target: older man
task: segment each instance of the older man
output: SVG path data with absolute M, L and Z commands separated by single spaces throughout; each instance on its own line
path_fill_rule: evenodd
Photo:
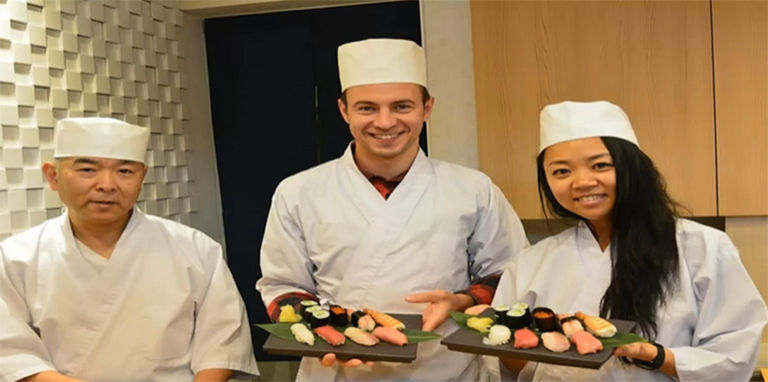
M 520 221 L 502 193 L 487 176 L 475 170 L 427 158 L 418 145 L 419 135 L 434 106 L 434 100 L 426 89 L 425 55 L 421 47 L 411 41 L 388 39 L 372 39 L 342 45 L 338 50 L 342 95 L 337 105 L 354 139 L 341 157 L 285 179 L 275 191 L 260 253 L 263 277 L 256 283 L 269 312 L 274 318 L 278 307 L 305 299 L 325 301 L 352 308 L 368 308 L 395 313 L 422 313 L 423 330 L 435 330 L 444 334 L 454 329 L 451 323 L 444 323 L 452 310 L 460 310 L 479 302 L 490 303 L 501 268 L 527 243 Z M 418 360 L 410 364 L 375 363 L 342 370 L 330 354 L 321 361 L 308 357 L 302 360 L 298 377 L 300 381 L 341 380 L 477 380 L 479 367 L 475 356 L 450 352 L 436 341 L 419 344 Z M 359 360 L 340 363 L 344 366 L 360 365 Z
M 243 304 L 223 257 L 220 245 L 199 231 L 165 219 L 146 215 L 134 206 L 147 170 L 144 160 L 149 136 L 149 129 L 106 118 L 73 118 L 59 121 L 56 127 L 54 161 L 43 164 L 44 174 L 51 188 L 57 191 L 67 210 L 61 215 L 0 243 L 0 381 L 66 381 L 79 380 L 102 381 L 192 380 L 205 381 L 225 381 L 236 371 L 252 374 L 259 374 L 253 356 L 249 327 Z

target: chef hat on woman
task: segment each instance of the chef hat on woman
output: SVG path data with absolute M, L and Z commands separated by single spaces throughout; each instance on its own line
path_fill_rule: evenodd
M 340 45 L 337 52 L 339 72 L 342 92 L 353 86 L 388 83 L 413 83 L 426 87 L 426 59 L 422 47 L 410 40 L 396 39 L 369 39 Z
M 145 159 L 150 132 L 148 128 L 133 125 L 113 118 L 87 117 L 83 118 L 65 118 L 57 122 L 54 140 L 54 158 L 75 157 L 94 157 L 127 160 L 145 163 Z
M 581 102 L 567 101 L 549 105 L 543 108 L 540 115 L 540 143 L 539 154 L 552 144 L 578 139 L 603 136 L 623 139 L 639 146 L 637 139 L 626 113 L 618 106 L 607 101 Z

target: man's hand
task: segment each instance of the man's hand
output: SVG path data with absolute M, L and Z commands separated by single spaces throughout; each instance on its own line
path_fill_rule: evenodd
M 343 367 L 357 367 L 364 364 L 367 366 L 373 366 L 376 362 L 369 361 L 363 362 L 362 360 L 354 358 L 345 361 L 336 359 L 336 355 L 333 353 L 327 353 L 322 357 L 320 361 L 323 366 L 329 367 L 338 362 L 339 365 Z
M 45 371 L 27 377 L 20 380 L 20 382 L 82 382 L 82 380 L 77 379 L 66 376 L 59 373 L 55 371 Z
M 463 294 L 455 294 L 446 290 L 435 290 L 426 292 L 416 293 L 406 296 L 405 301 L 411 303 L 429 303 L 422 314 L 422 331 L 431 331 L 435 329 L 450 317 L 450 311 L 462 311 L 473 304 L 473 300 L 469 295 Z

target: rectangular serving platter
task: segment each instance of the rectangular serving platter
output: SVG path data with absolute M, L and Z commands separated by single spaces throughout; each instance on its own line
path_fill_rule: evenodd
M 482 341 L 484 336 L 477 331 L 460 326 L 458 330 L 441 341 L 449 350 L 471 353 L 504 357 L 508 357 L 546 363 L 595 369 L 599 368 L 612 356 L 613 348 L 605 348 L 601 351 L 596 353 L 583 355 L 578 354 L 573 343 L 568 351 L 560 353 L 552 352 L 543 347 L 540 340 L 538 347 L 531 349 L 517 349 L 513 347 L 514 338 L 508 344 L 500 345 L 485 345 Z M 614 324 L 619 332 L 631 332 L 636 322 L 611 319 L 610 322 Z
M 345 344 L 334 347 L 320 339 L 316 339 L 315 344 L 311 346 L 295 341 L 285 340 L 274 335 L 270 335 L 262 348 L 269 354 L 309 357 L 320 357 L 328 353 L 335 353 L 338 359 L 348 359 L 355 358 L 365 361 L 383 361 L 409 363 L 416 359 L 417 355 L 418 343 L 410 344 L 400 347 L 382 341 L 375 345 L 370 347 L 359 345 L 346 338 Z M 415 314 L 392 314 L 390 315 L 403 322 L 408 329 L 421 329 L 421 315 Z

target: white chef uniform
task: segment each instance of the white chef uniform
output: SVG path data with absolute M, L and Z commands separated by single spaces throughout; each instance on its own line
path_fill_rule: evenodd
M 658 334 L 655 341 L 674 352 L 679 381 L 747 381 L 753 373 L 762 331 L 768 319 L 766 306 L 740 260 L 738 251 L 724 232 L 684 219 L 678 219 L 676 234 L 680 260 L 677 289 L 668 293 L 666 303 L 657 313 Z M 603 252 L 585 223 L 581 222 L 578 226 L 546 239 L 525 250 L 519 255 L 517 263 L 506 268 L 495 295 L 494 304 L 511 304 L 522 300 L 532 306 L 546 306 L 559 313 L 580 311 L 598 316 L 600 301 L 611 280 L 610 245 Z M 669 381 L 669 377 L 659 371 L 650 371 L 623 364 L 613 357 L 600 369 L 596 370 L 529 362 L 521 372 L 518 381 L 560 380 L 565 381 Z
M 11 381 L 46 370 L 55 370 L 63 374 L 91 381 L 190 381 L 196 371 L 211 368 L 225 368 L 256 375 L 258 371 L 253 355 L 248 321 L 242 300 L 224 260 L 220 245 L 199 231 L 165 219 L 146 215 L 135 208 L 108 261 L 100 265 L 92 263 L 78 247 L 66 214 L 0 242 L 0 381 Z
M 386 312 L 420 314 L 426 305 L 405 303 L 404 297 L 412 293 L 439 289 L 461 291 L 470 285 L 470 277 L 485 276 L 501 269 L 527 242 L 521 223 L 502 193 L 485 174 L 464 167 L 428 158 L 420 151 L 407 174 L 388 199 L 384 199 L 359 170 L 349 146 L 343 156 L 285 179 L 275 191 L 265 231 L 261 254 L 262 277 L 256 284 L 266 305 L 276 297 L 289 292 L 304 291 L 341 306 L 360 308 L 367 307 Z M 372 379 L 377 380 L 475 380 L 479 365 L 474 355 L 448 351 L 436 341 L 419 343 L 418 359 L 411 364 L 379 362 L 372 368 L 365 366 L 355 368 L 323 367 L 316 358 L 303 358 L 297 380 L 304 381 Z M 453 321 L 449 320 L 436 330 L 444 335 L 456 329 Z

